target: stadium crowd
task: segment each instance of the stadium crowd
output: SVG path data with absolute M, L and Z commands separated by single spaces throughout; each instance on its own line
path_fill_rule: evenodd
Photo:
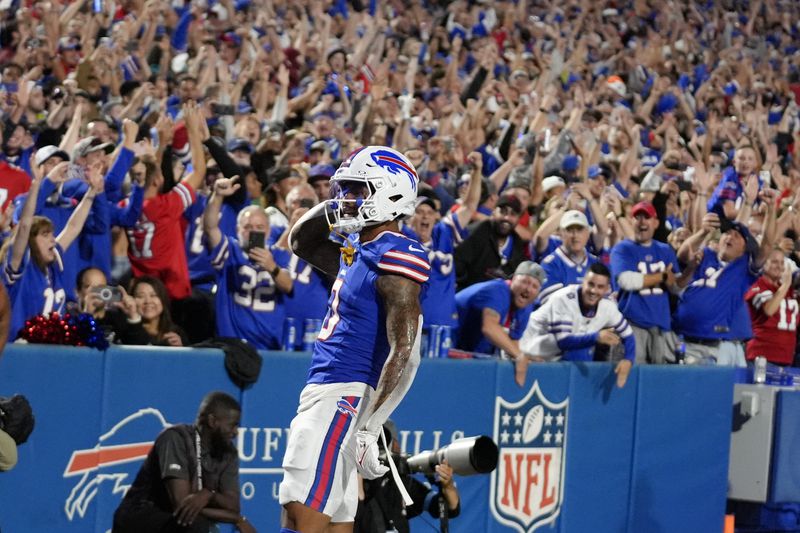
M 288 230 L 310 208 L 329 197 L 329 181 L 342 161 L 361 146 L 384 145 L 404 153 L 420 177 L 419 204 L 402 230 L 426 245 L 431 271 L 422 305 L 432 353 L 441 355 L 449 343 L 467 352 L 503 352 L 516 359 L 529 314 L 584 278 L 594 262 L 608 265 L 614 297 L 637 342 L 636 362 L 743 363 L 759 354 L 782 366 L 794 363 L 799 308 L 793 285 L 800 260 L 800 163 L 794 152 L 800 138 L 800 4 L 791 0 L 656 1 L 568 0 L 557 5 L 543 1 L 326 0 L 164 0 L 84 1 L 2 0 L 0 36 L 2 155 L 0 163 L 4 280 L 12 300 L 12 339 L 37 313 L 91 312 L 115 343 L 183 346 L 217 335 L 245 338 L 258 348 L 302 350 L 337 317 L 325 317 L 332 282 L 290 252 Z M 591 340 L 612 347 L 587 356 L 613 358 L 624 325 Z M 532 359 L 547 360 L 555 352 L 538 345 Z

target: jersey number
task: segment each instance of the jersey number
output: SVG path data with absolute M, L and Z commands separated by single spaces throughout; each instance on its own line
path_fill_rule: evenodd
M 195 229 L 191 238 L 189 252 L 195 255 L 199 254 L 203 252 L 203 238 L 204 232 L 203 223 L 203 219 L 202 215 L 198 217 L 194 220 Z
M 238 269 L 238 274 L 243 277 L 239 290 L 234 295 L 234 302 L 244 307 L 251 307 L 255 311 L 273 311 L 275 307 L 274 295 L 275 289 L 269 272 L 263 271 L 259 271 L 247 265 L 243 265 Z M 265 280 L 269 285 L 261 285 Z
M 65 299 L 65 291 L 61 289 L 54 290 L 49 287 L 44 290 L 43 294 L 45 301 L 42 313 L 44 315 L 48 315 L 54 311 L 61 312 Z
M 293 280 L 304 285 L 308 285 L 311 281 L 312 266 L 308 264 L 298 272 L 299 257 L 293 254 L 288 265 L 288 270 Z
M 135 258 L 153 258 L 152 246 L 151 248 L 155 229 L 155 224 L 151 222 L 147 221 L 139 224 L 134 228 L 128 230 L 131 251 Z M 140 233 L 144 233 L 141 249 L 137 247 L 139 246 L 135 236 Z
M 661 261 L 654 263 L 647 263 L 642 261 L 637 264 L 637 268 L 639 272 L 645 275 L 655 273 L 665 272 L 665 263 Z M 663 290 L 659 285 L 649 288 L 639 290 L 639 294 L 644 296 L 651 295 L 658 295 L 663 294 Z
M 798 312 L 800 309 L 797 300 L 793 299 L 789 300 L 783 299 L 780 304 L 779 313 L 779 321 L 777 325 L 777 329 L 787 331 L 792 331 L 796 330 Z
M 338 313 L 339 297 L 339 293 L 344 281 L 342 278 L 337 278 L 332 287 L 331 291 L 333 298 L 329 309 L 323 322 L 323 324 L 317 339 L 321 341 L 325 341 L 331 336 L 340 320 Z

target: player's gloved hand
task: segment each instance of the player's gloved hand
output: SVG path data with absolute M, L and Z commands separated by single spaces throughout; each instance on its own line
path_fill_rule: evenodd
M 362 430 L 356 432 L 356 461 L 358 473 L 365 479 L 370 480 L 379 478 L 386 474 L 390 469 L 386 466 L 382 465 L 379 460 L 379 448 L 378 444 L 379 434 L 375 434 Z

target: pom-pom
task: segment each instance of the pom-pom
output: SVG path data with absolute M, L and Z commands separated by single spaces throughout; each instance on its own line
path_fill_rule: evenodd
M 25 325 L 19 333 L 19 337 L 31 343 L 48 344 L 56 344 L 78 346 L 87 346 L 103 350 L 109 346 L 103 332 L 92 315 L 84 313 L 76 315 L 66 314 L 62 316 L 55 312 L 46 316 L 39 315 L 27 320 Z

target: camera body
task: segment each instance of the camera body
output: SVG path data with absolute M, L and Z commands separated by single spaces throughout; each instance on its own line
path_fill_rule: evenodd
M 105 308 L 110 308 L 113 304 L 122 300 L 122 290 L 118 287 L 105 285 L 91 288 L 91 293 L 97 295 L 103 303 Z

